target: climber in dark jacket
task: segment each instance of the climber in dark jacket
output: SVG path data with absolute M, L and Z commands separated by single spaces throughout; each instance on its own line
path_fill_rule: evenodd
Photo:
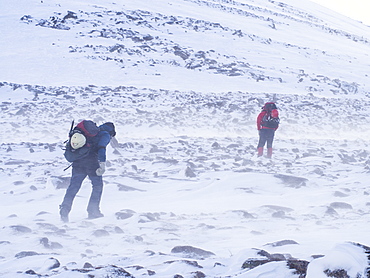
M 105 171 L 106 157 L 106 148 L 110 141 L 110 139 L 116 135 L 114 123 L 108 122 L 100 126 L 99 127 L 99 132 L 93 137 L 89 138 L 88 144 L 92 144 L 93 148 L 90 152 L 88 156 L 84 157 L 73 162 L 72 167 L 72 175 L 69 187 L 67 189 L 62 203 L 60 206 L 60 214 L 62 222 L 68 222 L 70 217 L 68 217 L 74 199 L 81 187 L 83 180 L 88 176 L 92 184 L 92 190 L 87 209 L 89 220 L 105 216 L 100 212 L 100 204 L 103 187 L 103 181 L 102 176 Z

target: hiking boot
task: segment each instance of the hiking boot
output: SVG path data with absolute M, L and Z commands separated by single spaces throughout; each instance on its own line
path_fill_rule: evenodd
M 61 213 L 61 220 L 62 222 L 67 223 L 69 222 L 69 218 L 68 215 L 62 215 Z
M 99 210 L 98 212 L 88 213 L 88 219 L 94 219 L 104 217 L 104 213 L 103 215 Z
M 66 223 L 70 222 L 69 221 L 69 220 L 68 213 L 69 215 L 69 210 L 66 210 L 68 209 L 62 207 L 61 205 L 60 207 L 60 216 L 62 221 Z

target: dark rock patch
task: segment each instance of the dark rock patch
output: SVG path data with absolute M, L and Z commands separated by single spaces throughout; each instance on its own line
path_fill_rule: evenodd
M 42 255 L 38 253 L 33 251 L 22 251 L 18 253 L 14 256 L 18 259 L 31 256 Z
M 290 187 L 299 188 L 303 186 L 306 186 L 306 184 L 308 181 L 308 179 L 299 177 L 286 175 L 282 174 L 276 174 L 273 176 L 282 180 L 284 184 L 288 185 Z
M 127 219 L 131 217 L 135 214 L 135 211 L 129 210 L 130 209 L 126 209 L 115 213 L 115 215 L 118 220 L 122 220 Z
M 349 204 L 344 202 L 334 202 L 330 204 L 330 207 L 334 209 L 353 209 L 352 205 Z
M 52 183 L 56 189 L 63 189 L 68 188 L 68 187 L 70 183 L 70 177 L 57 177 L 55 176 L 51 178 Z
M 96 229 L 93 233 L 93 236 L 98 237 L 105 237 L 110 235 L 109 232 L 103 229 L 98 229 L 97 231 Z
M 184 255 L 185 257 L 192 258 L 197 258 L 202 259 L 210 257 L 215 255 L 214 253 L 198 248 L 190 246 L 175 246 L 171 251 L 171 253 L 180 254 Z
M 296 241 L 292 240 L 283 240 L 279 241 L 272 243 L 265 244 L 268 245 L 275 247 L 278 247 L 288 245 L 292 245 L 299 244 Z
M 31 229 L 25 226 L 21 225 L 14 225 L 12 226 L 9 227 L 15 232 L 18 233 L 31 233 L 32 231 Z

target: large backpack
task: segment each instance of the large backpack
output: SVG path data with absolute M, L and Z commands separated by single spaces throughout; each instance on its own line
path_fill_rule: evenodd
M 264 107 L 263 108 L 266 112 L 263 118 L 262 119 L 261 125 L 264 127 L 275 129 L 278 128 L 280 121 L 275 103 L 271 102 L 272 103 L 266 103 Z
M 99 130 L 96 124 L 92 121 L 88 120 L 84 120 L 79 123 L 74 127 L 74 122 L 73 120 L 69 134 L 69 138 L 66 142 L 64 155 L 67 161 L 72 162 L 77 161 L 75 160 L 81 159 L 88 156 L 93 148 L 93 144 L 91 139 L 98 134 Z M 76 138 L 78 138 L 80 144 L 74 144 L 73 141 Z

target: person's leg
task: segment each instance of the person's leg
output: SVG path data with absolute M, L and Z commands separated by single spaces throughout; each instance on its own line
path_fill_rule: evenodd
M 266 129 L 263 129 L 259 130 L 259 140 L 257 148 L 258 153 L 258 157 L 262 156 L 263 154 L 263 149 L 265 145 L 266 141 Z
M 257 149 L 257 153 L 258 157 L 264 156 L 263 155 L 263 149 L 265 148 L 261 147 L 258 147 Z
M 271 148 L 267 148 L 267 158 L 272 158 L 273 149 Z
M 100 204 L 103 188 L 103 181 L 102 176 L 97 176 L 95 172 L 97 170 L 94 170 L 89 172 L 89 177 L 91 181 L 92 185 L 92 190 L 87 209 L 88 215 L 90 219 L 92 219 L 105 216 L 100 212 Z
M 272 146 L 275 132 L 272 128 L 271 130 L 267 130 L 269 131 L 266 137 L 267 145 L 267 158 L 272 158 L 272 153 L 273 151 Z
M 73 201 L 76 195 L 80 189 L 83 181 L 87 175 L 83 169 L 81 168 L 73 167 L 72 170 L 72 175 L 69 187 L 67 189 L 62 203 L 60 206 L 60 212 L 61 218 L 64 222 L 68 222 L 68 215 L 71 209 Z

